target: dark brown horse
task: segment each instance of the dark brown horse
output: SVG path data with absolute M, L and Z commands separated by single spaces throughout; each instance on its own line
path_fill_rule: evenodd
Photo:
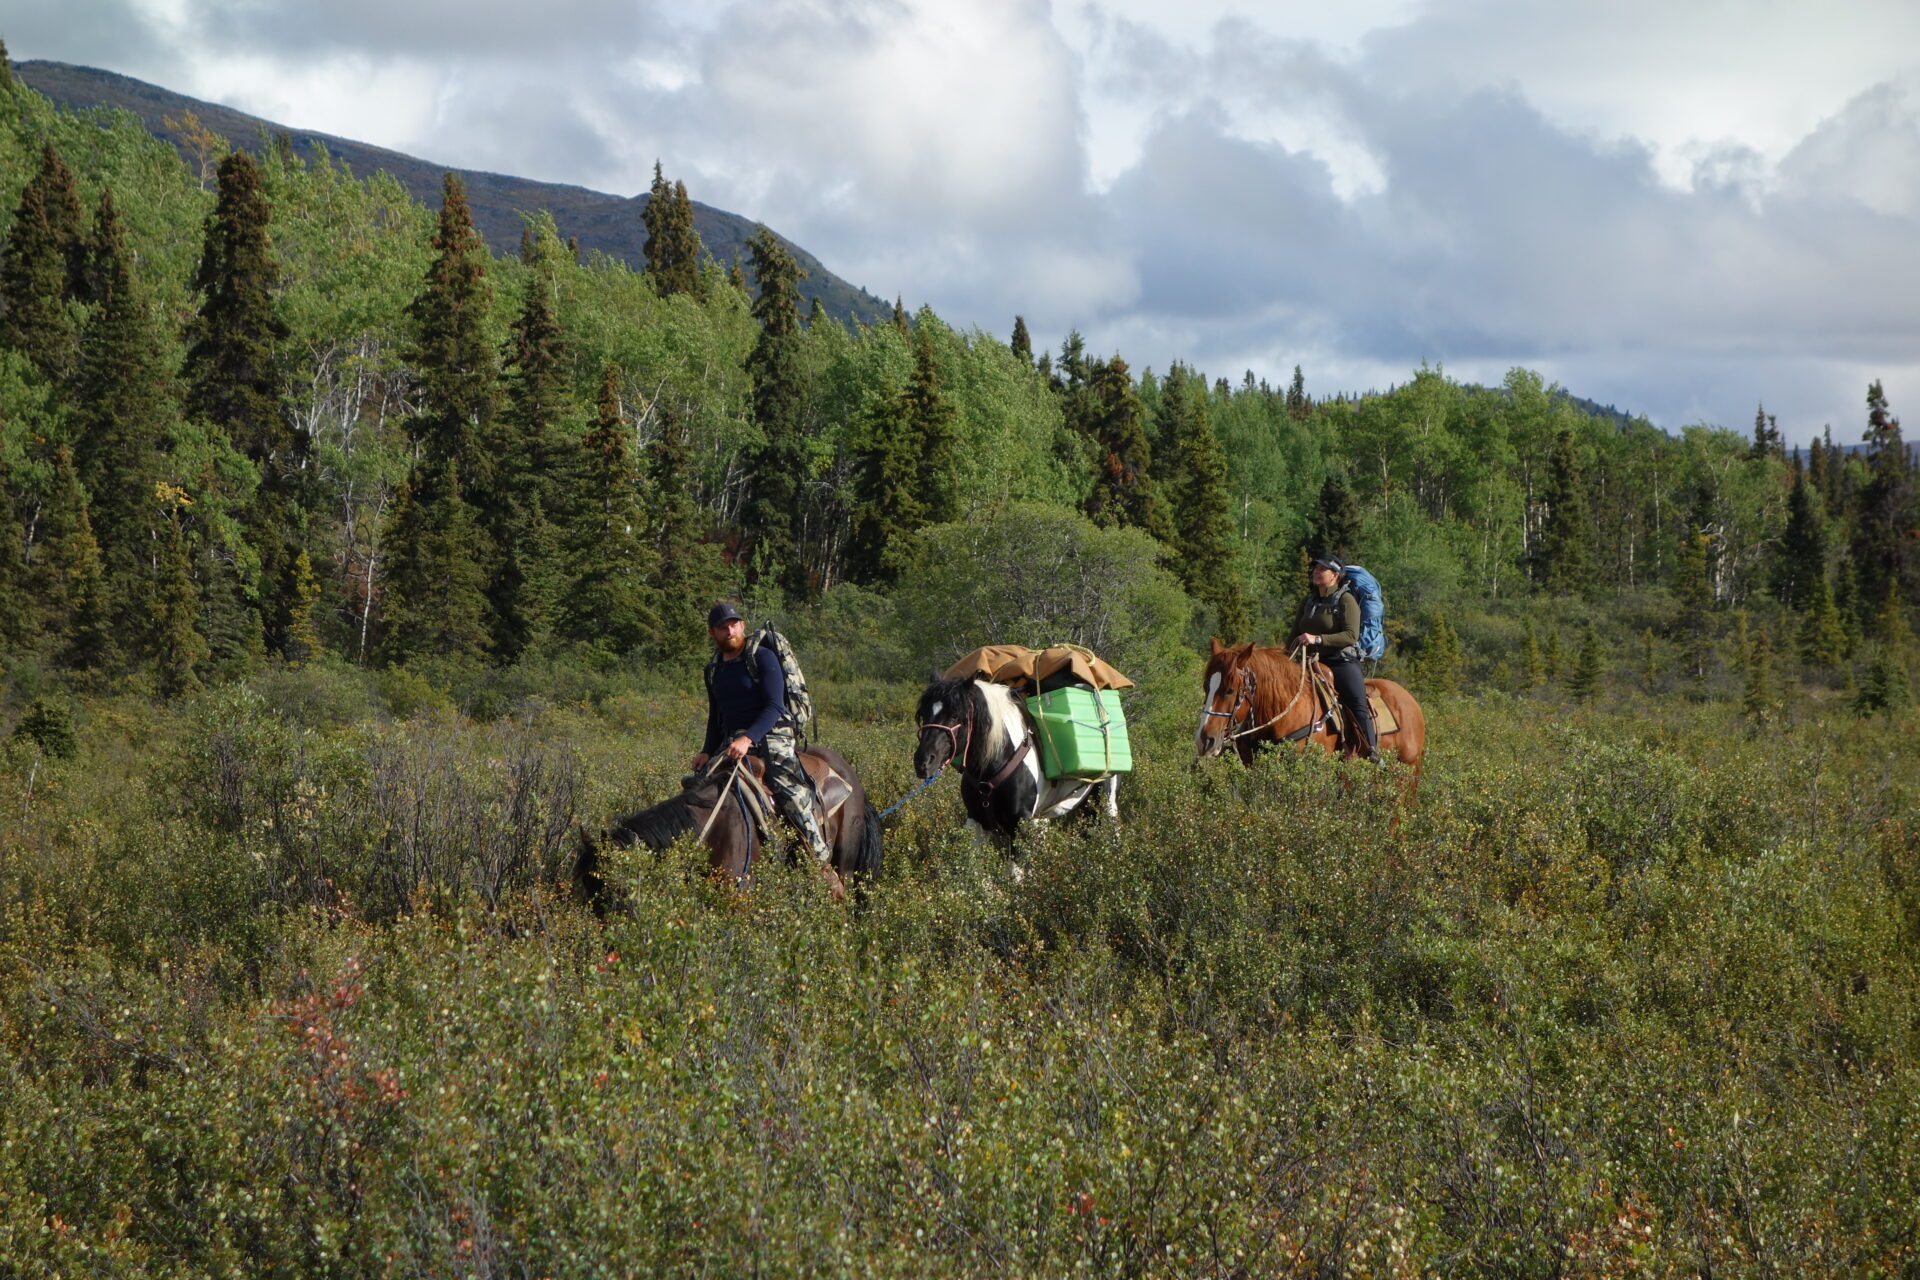
M 753 800 L 744 793 L 749 778 L 732 779 L 730 766 L 720 765 L 693 777 L 682 792 L 654 806 L 615 820 L 604 834 L 619 847 L 643 844 L 655 851 L 664 850 L 683 834 L 694 833 L 710 850 L 710 874 L 737 887 L 748 887 L 764 844 L 753 816 Z M 877 811 L 870 807 L 863 786 L 846 760 L 829 748 L 813 745 L 798 755 L 826 812 L 819 823 L 832 853 L 831 866 L 840 883 L 850 882 L 857 888 L 878 875 L 881 862 L 881 832 Z M 575 890 L 599 910 L 606 902 L 597 842 L 583 830 L 574 870 Z M 762 774 L 761 761 L 750 755 L 741 763 L 755 780 Z M 790 850 L 805 850 L 796 838 L 789 846 Z
M 1203 676 L 1204 700 L 1196 736 L 1196 749 L 1201 757 L 1219 756 L 1231 746 L 1247 762 L 1262 743 L 1314 743 L 1330 752 L 1343 749 L 1317 693 L 1305 685 L 1303 663 L 1283 650 L 1251 644 L 1224 648 L 1216 638 Z M 1409 795 L 1415 790 L 1424 753 L 1425 717 L 1418 703 L 1404 687 L 1387 679 L 1367 679 L 1367 691 L 1387 707 L 1398 726 L 1379 735 L 1380 752 L 1393 751 L 1412 771 L 1406 788 Z M 1342 753 L 1351 759 L 1357 750 L 1349 744 Z

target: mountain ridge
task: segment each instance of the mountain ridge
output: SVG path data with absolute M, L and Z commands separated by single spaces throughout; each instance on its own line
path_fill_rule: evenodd
M 361 176 L 385 170 L 428 207 L 438 208 L 444 173 L 455 172 L 464 182 L 476 227 L 496 254 L 518 246 L 523 213 L 548 212 L 562 236 L 576 238 L 582 250 L 598 250 L 638 270 L 644 267 L 645 231 L 641 216 L 650 195 L 619 196 L 578 186 L 442 165 L 390 149 L 313 130 L 298 129 L 111 71 L 48 60 L 14 62 L 14 76 L 64 109 L 121 108 L 138 117 L 149 132 L 189 154 L 179 124 L 190 111 L 200 123 L 235 147 L 257 154 L 283 136 L 301 154 L 317 146 Z M 799 287 L 804 299 L 818 298 L 827 312 L 839 319 L 871 323 L 891 313 L 891 304 L 830 271 L 814 254 L 774 232 L 808 274 Z M 723 264 L 745 255 L 745 242 L 762 224 L 694 200 L 695 226 L 706 252 Z

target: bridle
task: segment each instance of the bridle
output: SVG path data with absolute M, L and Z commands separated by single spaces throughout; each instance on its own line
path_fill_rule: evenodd
M 950 735 L 952 750 L 949 762 L 958 764 L 964 774 L 967 767 L 967 760 L 970 755 L 974 729 L 972 697 L 966 699 L 966 711 L 963 720 L 951 725 L 938 722 L 929 722 L 919 725 L 919 733 L 923 735 L 930 730 L 939 730 Z M 960 735 L 963 728 L 966 736 L 963 745 Z
M 964 719 L 959 723 L 950 725 L 937 722 L 922 723 L 919 727 L 922 734 L 930 730 L 939 730 L 950 735 L 954 750 L 948 763 L 957 763 L 961 772 L 963 793 L 984 809 L 991 807 L 996 792 L 1020 767 L 1032 750 L 1035 740 L 1030 733 L 992 777 L 981 777 L 970 771 L 969 760 L 974 737 L 973 698 L 969 695 Z M 963 728 L 966 736 L 963 744 L 960 736 Z
M 1257 687 L 1257 678 L 1250 665 L 1242 665 L 1237 668 L 1237 697 L 1231 709 L 1227 711 L 1214 710 L 1211 698 L 1203 710 L 1203 721 L 1207 718 L 1218 717 L 1226 720 L 1227 738 L 1231 740 L 1242 735 L 1235 732 L 1236 727 L 1251 719 Z
M 1226 719 L 1227 740 L 1231 742 L 1269 728 L 1283 720 L 1297 703 L 1309 684 L 1308 666 L 1310 661 L 1307 649 L 1303 646 L 1299 651 L 1300 678 L 1293 695 L 1278 713 L 1257 725 L 1248 724 L 1253 717 L 1258 678 L 1249 664 L 1238 666 L 1238 694 L 1231 710 L 1225 712 L 1214 710 L 1210 698 L 1201 718 L 1218 717 Z M 1301 741 L 1309 737 L 1320 724 L 1317 716 L 1300 729 L 1283 737 L 1283 741 Z M 1238 728 L 1245 723 L 1248 727 Z

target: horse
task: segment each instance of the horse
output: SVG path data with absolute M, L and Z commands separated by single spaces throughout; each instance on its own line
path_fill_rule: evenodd
M 1322 707 L 1316 694 L 1303 688 L 1303 665 L 1284 650 L 1247 644 L 1226 648 L 1215 637 L 1203 678 L 1203 703 L 1195 740 L 1199 757 L 1216 757 L 1233 746 L 1243 762 L 1250 762 L 1257 747 L 1270 742 L 1314 743 L 1330 752 L 1342 749 L 1328 709 Z M 1393 749 L 1401 762 L 1412 770 L 1406 794 L 1415 791 L 1424 754 L 1425 718 L 1419 704 L 1403 686 L 1386 679 L 1367 679 L 1366 687 L 1392 714 L 1398 728 L 1379 735 L 1379 750 Z M 1358 748 L 1348 743 L 1343 752 L 1350 759 Z
M 732 779 L 723 765 L 695 775 L 679 793 L 651 807 L 614 820 L 604 835 L 620 848 L 642 843 L 656 852 L 666 849 L 681 835 L 694 831 L 708 848 L 710 875 L 741 888 L 748 888 L 763 842 L 751 809 L 755 802 L 742 792 L 748 779 Z M 838 901 L 850 880 L 857 892 L 879 874 L 882 854 L 880 821 L 855 771 L 836 751 L 816 744 L 798 753 L 826 813 L 815 812 L 832 853 L 829 885 Z M 600 912 L 606 902 L 597 842 L 582 828 L 573 874 L 576 893 Z M 763 774 L 762 762 L 750 754 L 736 766 L 757 779 Z
M 1106 815 L 1117 820 L 1117 773 L 1098 780 L 1045 778 L 1019 697 L 1010 686 L 978 679 L 934 680 L 922 695 L 917 711 L 919 741 L 914 759 L 915 774 L 929 780 L 950 763 L 957 763 L 962 776 L 962 797 L 971 827 L 979 834 L 995 835 L 1010 851 L 1021 819 L 1042 822 L 1074 810 L 1096 790 L 1104 790 Z

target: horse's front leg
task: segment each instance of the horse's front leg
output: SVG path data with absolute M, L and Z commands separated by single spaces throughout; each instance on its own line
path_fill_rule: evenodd
M 1117 773 L 1107 777 L 1101 785 L 1105 793 L 1104 808 L 1109 819 L 1117 822 L 1119 817 L 1117 805 L 1117 791 L 1120 777 Z

